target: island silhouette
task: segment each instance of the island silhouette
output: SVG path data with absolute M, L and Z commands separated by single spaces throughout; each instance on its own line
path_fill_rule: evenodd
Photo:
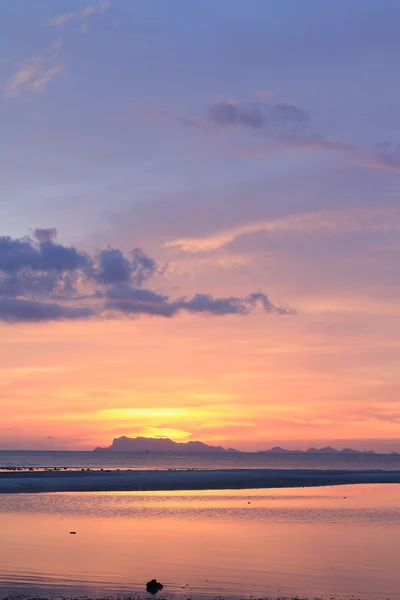
M 236 450 L 232 449 L 226 449 L 221 446 L 212 446 L 200 441 L 176 442 L 168 438 L 155 438 L 139 437 L 131 438 L 126 436 L 122 436 L 113 440 L 111 446 L 105 448 L 101 447 L 94 448 L 94 451 L 120 451 L 124 452 L 131 451 L 135 451 L 144 452 L 148 451 L 167 452 L 182 452 L 197 453 L 216 452 L 221 453 Z
M 176 442 L 168 438 L 131 437 L 121 436 L 113 440 L 111 445 L 107 447 L 97 447 L 92 451 L 99 452 L 162 452 L 207 453 L 225 453 L 230 452 L 241 453 L 242 451 L 232 448 L 225 448 L 221 446 L 213 446 L 200 441 Z M 265 450 L 258 450 L 257 452 L 263 454 L 351 454 L 355 455 L 378 454 L 372 450 L 357 450 L 350 448 L 336 449 L 329 446 L 318 448 L 311 447 L 306 450 L 290 450 L 278 446 Z M 390 454 L 398 454 L 396 451 Z

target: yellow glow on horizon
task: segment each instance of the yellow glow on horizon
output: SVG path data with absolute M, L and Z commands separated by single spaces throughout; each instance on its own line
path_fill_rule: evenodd
M 104 409 L 97 412 L 94 416 L 95 419 L 100 420 L 122 421 L 138 419 L 138 418 L 151 419 L 165 418 L 166 419 L 185 419 L 191 417 L 201 416 L 202 418 L 215 416 L 215 411 L 209 410 L 202 407 L 185 407 L 169 408 L 165 407 L 141 408 L 126 408 Z
M 190 432 L 183 431 L 178 429 L 160 428 L 148 427 L 143 434 L 144 437 L 148 437 L 160 439 L 165 438 L 169 438 L 175 441 L 187 441 L 190 436 Z M 135 434 L 133 437 L 137 436 Z
M 209 444 L 260 449 L 271 446 L 270 441 L 289 440 L 340 439 L 397 438 L 398 363 L 385 357 L 399 355 L 399 331 L 391 319 L 381 319 L 371 338 L 368 327 L 372 317 L 362 315 L 343 326 L 340 315 L 329 316 L 330 328 L 325 330 L 327 317 L 301 317 L 288 320 L 257 315 L 250 318 L 205 319 L 188 317 L 174 320 L 145 319 L 123 323 L 59 323 L 40 328 L 33 326 L 4 330 L 7 334 L 0 339 L 3 372 L 19 375 L 0 378 L 0 393 L 2 400 L 2 439 L 17 440 L 14 447 L 25 448 L 31 439 L 35 447 L 86 448 L 110 444 L 113 438 L 121 436 L 169 437 L 175 441 L 200 440 Z

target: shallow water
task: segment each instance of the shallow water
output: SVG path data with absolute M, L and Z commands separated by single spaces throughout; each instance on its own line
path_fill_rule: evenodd
M 400 598 L 400 573 L 397 565 L 400 552 L 400 485 L 357 485 L 306 489 L 127 493 L 77 493 L 0 496 L 0 596 L 10 592 L 95 594 L 95 593 L 144 591 L 145 582 L 155 577 L 165 585 L 165 593 L 182 593 L 188 598 L 198 595 L 226 595 L 267 596 L 290 595 L 330 597 Z
M 327 469 L 350 470 L 400 470 L 400 454 L 342 453 L 329 454 L 301 453 L 237 453 L 233 452 L 219 453 L 208 453 L 148 452 L 94 452 L 72 451 L 8 451 L 0 450 L 0 468 L 71 468 L 140 469 L 186 469 L 190 468 L 207 469 L 258 469 L 262 468 L 285 469 Z

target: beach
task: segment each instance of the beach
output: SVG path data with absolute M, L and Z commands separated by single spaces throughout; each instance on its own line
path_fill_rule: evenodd
M 249 489 L 292 487 L 308 487 L 353 484 L 400 483 L 400 471 L 365 470 L 361 471 L 315 470 L 268 469 L 186 470 L 177 469 L 159 470 L 84 470 L 74 470 L 4 471 L 0 473 L 0 493 L 10 494 L 15 493 L 127 491 L 143 491 Z
M 0 452 L 0 526 L 2 546 L 8 550 L 0 553 L 0 599 L 20 595 L 36 598 L 99 598 L 148 600 L 145 583 L 156 577 L 165 587 L 156 597 L 162 600 L 317 598 L 324 600 L 400 600 L 400 579 L 396 558 L 400 552 L 400 457 L 396 455 L 309 455 L 233 454 L 187 455 L 170 453 L 4 452 Z

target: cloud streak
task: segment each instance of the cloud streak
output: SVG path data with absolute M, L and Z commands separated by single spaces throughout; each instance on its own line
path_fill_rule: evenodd
M 176 248 L 188 253 L 207 252 L 217 250 L 228 245 L 240 237 L 255 234 L 261 232 L 271 233 L 278 232 L 294 233 L 305 232 L 309 233 L 316 232 L 342 232 L 377 231 L 400 231 L 400 209 L 395 206 L 383 206 L 366 208 L 311 211 L 277 219 L 272 219 L 241 225 L 217 232 L 211 235 L 200 237 L 178 238 L 165 243 L 165 247 Z
M 53 80 L 55 76 L 62 72 L 65 68 L 65 64 L 60 58 L 61 41 L 59 38 L 55 43 L 50 46 L 46 51 L 32 56 L 21 62 L 17 69 L 8 79 L 3 86 L 5 98 L 15 98 L 27 93 L 38 93 L 43 91 L 47 84 Z M 58 28 L 71 21 L 75 21 L 79 23 L 78 31 L 84 33 L 87 29 L 89 19 L 93 16 L 103 13 L 110 7 L 110 0 L 105 0 L 99 4 L 88 5 L 80 11 L 71 12 L 60 14 L 50 20 L 49 25 Z
M 22 63 L 18 69 L 6 82 L 4 86 L 5 95 L 9 98 L 20 96 L 24 92 L 36 93 L 41 92 L 46 85 L 58 74 L 64 70 L 65 66 L 59 59 L 57 50 L 56 52 L 53 47 L 49 53 L 33 56 Z
M 58 27 L 62 26 L 71 21 L 76 21 L 80 23 L 79 32 L 84 33 L 87 29 L 87 25 L 88 21 L 92 16 L 104 13 L 109 8 L 110 4 L 110 0 L 106 0 L 97 5 L 88 5 L 80 11 L 73 11 L 60 14 L 52 18 L 49 23 L 51 26 Z
M 384 141 L 368 149 L 359 147 L 342 140 L 334 140 L 315 131 L 311 116 L 304 110 L 294 104 L 278 101 L 273 93 L 267 93 L 258 93 L 255 101 L 242 101 L 221 97 L 216 102 L 209 104 L 202 118 L 192 118 L 171 113 L 162 108 L 143 109 L 137 108 L 130 110 L 131 115 L 139 117 L 159 118 L 185 128 L 194 128 L 207 133 L 232 129 L 241 129 L 262 134 L 268 142 L 268 146 L 264 148 L 254 148 L 238 153 L 248 157 L 258 157 L 286 150 L 337 152 L 347 156 L 350 161 L 367 168 L 400 172 L 400 142 Z
M 169 318 L 183 312 L 218 316 L 229 315 L 248 315 L 259 307 L 266 313 L 279 315 L 294 314 L 294 310 L 275 306 L 266 294 L 259 292 L 243 297 L 217 297 L 204 293 L 197 293 L 192 297 L 182 297 L 173 299 L 152 290 L 143 288 L 143 284 L 155 276 L 163 274 L 164 270 L 140 249 L 135 248 L 128 256 L 118 249 L 109 247 L 93 255 L 57 243 L 57 231 L 53 229 L 36 229 L 33 238 L 14 239 L 10 237 L 0 237 L 0 321 L 11 323 L 88 319 L 105 319 L 148 315 Z

